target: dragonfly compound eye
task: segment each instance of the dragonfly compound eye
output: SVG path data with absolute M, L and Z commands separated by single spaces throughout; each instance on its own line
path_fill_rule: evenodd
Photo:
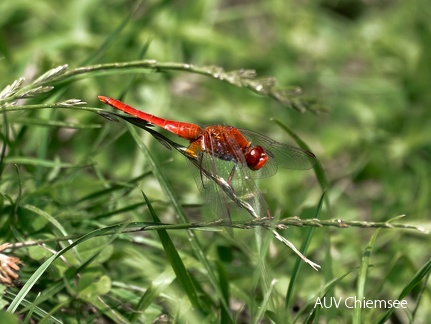
M 256 147 L 252 148 L 246 156 L 246 162 L 248 167 L 252 170 L 258 170 L 262 168 L 264 166 L 268 159 L 268 157 L 264 150 L 261 146 L 254 146 Z

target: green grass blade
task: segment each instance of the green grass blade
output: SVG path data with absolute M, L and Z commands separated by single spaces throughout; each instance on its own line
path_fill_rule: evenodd
M 18 307 L 34 285 L 52 263 L 58 258 L 71 249 L 89 239 L 106 234 L 113 234 L 121 232 L 122 228 L 127 226 L 125 225 L 118 225 L 96 230 L 83 236 L 68 246 L 64 248 L 50 257 L 38 268 L 24 285 L 18 293 L 7 309 L 6 311 L 15 312 Z
M 25 299 L 22 301 L 21 306 L 23 307 L 21 311 L 24 310 L 29 310 L 29 314 L 30 313 L 37 315 L 34 317 L 42 319 L 45 318 L 49 319 L 50 323 L 56 323 L 60 324 L 63 322 L 56 318 L 57 317 L 52 316 L 46 312 L 43 308 L 39 307 L 36 306 L 42 302 L 39 299 L 39 294 L 37 299 L 33 302 L 31 302 Z M 7 299 L 12 300 L 17 296 L 8 290 L 5 295 Z M 0 320 L 0 324 L 4 322 Z
M 28 204 L 27 204 L 19 206 L 22 208 L 30 211 L 46 219 L 47 220 L 56 228 L 61 232 L 63 236 L 68 236 L 68 234 L 65 229 L 53 216 L 46 212 L 40 209 L 35 206 Z
M 54 255 L 53 255 L 44 262 L 33 274 L 30 278 L 21 289 L 16 296 L 7 309 L 7 311 L 14 313 L 18 307 L 22 302 L 25 297 L 26 296 L 37 281 L 51 264 L 54 260 L 56 260 L 59 255 L 59 252 Z
M 139 313 L 143 313 L 160 294 L 174 281 L 176 276 L 172 268 L 169 268 L 166 270 L 153 280 L 150 286 L 146 291 L 141 297 L 135 308 L 135 312 L 131 313 L 128 320 L 132 323 L 135 323 L 138 319 L 140 315 Z
M 142 180 L 150 175 L 150 172 L 144 172 L 144 173 L 130 180 L 129 182 L 125 183 L 116 183 L 112 184 L 109 188 L 105 189 L 98 190 L 94 192 L 88 194 L 82 197 L 74 203 L 76 203 L 76 204 L 87 201 L 93 201 L 98 198 L 101 198 L 107 196 L 116 191 L 126 189 L 128 189 L 135 188 L 131 185 Z
M 319 323 L 318 316 L 320 312 L 320 306 L 315 304 L 317 301 L 316 296 L 318 296 L 321 300 L 328 295 L 331 294 L 335 287 L 347 276 L 358 269 L 354 269 L 349 271 L 342 275 L 337 278 L 335 278 L 330 282 L 325 285 L 321 290 L 323 293 L 321 296 L 320 293 L 317 294 L 305 304 L 303 306 L 298 312 L 292 322 L 297 322 L 300 315 L 302 315 L 312 305 L 312 311 L 308 315 L 304 323 Z
M 261 323 L 265 313 L 267 312 L 268 308 L 268 304 L 270 301 L 271 295 L 273 294 L 274 284 L 275 286 L 275 281 L 271 282 L 269 289 L 266 290 L 263 299 L 260 305 L 259 306 L 258 311 L 255 315 L 253 323 L 256 324 Z
M 109 48 L 113 43 L 115 40 L 119 38 L 121 33 L 127 25 L 129 22 L 132 16 L 133 12 L 130 13 L 130 14 L 124 17 L 124 18 L 114 30 L 108 36 L 95 53 L 93 53 L 83 61 L 82 61 L 80 65 L 84 65 L 91 64 L 99 59 Z
M 2 139 L 3 143 L 1 147 L 0 158 L 0 181 L 1 181 L 3 173 L 4 167 L 4 162 L 6 155 L 7 147 L 9 144 L 9 124 L 6 112 L 4 107 L 2 105 L 1 110 L 1 114 L 3 118 L 4 130 L 4 134 L 0 132 L 0 138 Z
M 305 150 L 312 151 L 306 143 L 291 129 L 285 124 L 280 121 L 275 119 L 275 123 L 277 124 L 293 138 L 300 148 L 305 149 Z M 326 190 L 328 186 L 328 182 L 325 171 L 324 170 L 321 164 L 317 158 L 317 162 L 314 168 L 315 173 L 322 190 Z M 325 203 L 327 203 L 326 200 Z
M 103 126 L 100 124 L 84 124 L 80 123 L 68 122 L 52 120 L 41 119 L 31 118 L 20 118 L 12 121 L 11 120 L 11 124 L 16 124 L 30 126 L 54 127 L 66 128 L 71 129 L 97 129 Z
M 35 133 L 38 139 L 37 156 L 38 160 L 46 160 L 48 157 L 48 148 L 50 140 L 50 136 L 49 129 L 43 128 L 38 128 Z M 45 166 L 41 164 L 36 164 L 35 179 L 36 185 L 40 185 L 43 182 L 44 174 L 46 171 L 44 168 Z M 45 119 L 54 119 L 55 110 L 43 110 L 39 112 Z
M 167 257 L 175 273 L 180 284 L 183 288 L 187 295 L 191 303 L 194 307 L 198 309 L 202 309 L 202 305 L 198 297 L 192 280 L 173 243 L 168 234 L 166 230 L 157 230 L 160 239 L 164 249 Z M 154 222 L 160 223 L 160 220 L 157 216 L 150 202 L 144 192 L 142 192 L 147 205 Z
M 230 298 L 229 279 L 226 270 L 222 262 L 218 261 L 217 260 L 216 264 L 219 281 L 219 285 L 222 293 L 223 295 L 223 299 L 228 305 L 229 303 Z M 221 323 L 233 323 L 232 320 L 230 313 L 226 311 L 227 310 L 223 307 L 222 306 L 220 317 Z
M 429 280 L 429 275 L 431 271 L 431 259 L 430 259 L 421 267 L 423 268 L 419 269 L 409 282 L 405 285 L 402 291 L 398 297 L 397 300 L 401 300 L 409 294 L 415 287 L 421 283 L 424 278 L 428 278 Z M 379 319 L 378 323 L 382 323 L 382 324 L 386 322 L 392 314 L 394 312 L 395 308 L 391 307 L 381 319 Z
M 7 157 L 5 161 L 6 163 L 22 165 L 30 165 L 34 166 L 51 168 L 58 167 L 67 168 L 78 167 L 89 166 L 87 165 L 75 165 L 77 164 L 49 160 L 37 158 L 13 156 L 9 156 L 11 157 Z
M 285 303 L 285 310 L 287 311 L 290 306 L 290 302 L 293 296 L 293 291 L 296 283 L 296 279 L 299 275 L 301 267 L 303 263 L 301 259 L 297 258 L 295 262 L 288 288 L 286 292 Z M 305 236 L 300 248 L 300 252 L 305 255 L 314 233 L 314 227 L 309 227 L 306 232 Z M 314 213 L 313 218 L 319 218 L 323 203 L 325 192 L 323 192 L 321 196 L 317 206 Z
M 377 229 L 373 234 L 364 252 L 359 270 L 357 286 L 356 295 L 358 300 L 362 300 L 365 294 L 365 286 L 370 260 L 371 255 L 377 236 L 381 229 Z M 362 308 L 358 307 L 355 307 L 353 318 L 353 323 L 361 323 Z

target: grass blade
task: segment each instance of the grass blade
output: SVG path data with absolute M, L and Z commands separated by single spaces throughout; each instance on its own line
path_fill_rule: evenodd
M 173 269 L 180 284 L 183 288 L 187 295 L 191 303 L 195 308 L 199 309 L 203 309 L 202 305 L 197 295 L 193 282 L 176 249 L 166 230 L 161 229 L 157 231 L 167 257 Z M 153 219 L 156 223 L 160 223 L 160 220 L 157 216 L 150 202 L 144 192 L 142 192 L 144 198 L 146 202 L 151 215 Z
M 288 288 L 286 293 L 285 302 L 285 310 L 289 309 L 290 303 L 293 296 L 293 290 L 295 286 L 296 280 L 300 272 L 300 268 L 303 263 L 301 259 L 297 258 L 295 262 Z M 300 248 L 300 252 L 305 255 L 312 238 L 314 231 L 314 227 L 309 227 L 306 232 L 304 239 Z M 322 208 L 324 196 L 326 195 L 324 191 L 321 197 L 315 210 L 313 218 L 319 218 L 320 213 Z
M 129 322 L 133 323 L 137 321 L 140 314 L 138 313 L 143 313 L 160 294 L 162 292 L 173 282 L 175 278 L 175 274 L 171 268 L 169 268 L 152 281 L 151 285 L 141 297 L 135 308 L 135 312 L 131 313 L 129 317 Z
M 306 311 L 311 305 L 315 305 L 316 307 L 313 306 L 312 310 L 307 317 L 304 323 L 319 323 L 318 318 L 316 320 L 316 316 L 318 317 L 320 311 L 321 307 L 316 305 L 316 299 L 317 298 L 313 297 L 304 305 L 296 315 L 296 316 L 292 322 L 294 323 L 297 322 L 300 315 Z M 327 296 L 327 295 L 331 294 L 335 287 L 347 276 L 357 269 L 352 269 L 354 270 L 349 271 L 328 283 L 322 288 L 323 293 L 322 295 L 318 295 L 321 300 Z
M 15 312 L 19 305 L 21 304 L 25 297 L 43 274 L 52 263 L 53 262 L 65 253 L 78 245 L 91 238 L 106 234 L 111 234 L 120 233 L 125 225 L 119 225 L 121 226 L 108 227 L 103 229 L 99 229 L 91 232 L 81 237 L 74 242 L 68 246 L 64 248 L 50 257 L 38 268 L 24 285 L 18 293 L 7 309 L 7 311 L 11 312 Z M 114 232 L 111 231 L 115 228 Z
M 377 236 L 381 229 L 377 229 L 373 234 L 366 248 L 362 257 L 362 261 L 360 266 L 357 285 L 357 290 L 356 295 L 358 300 L 362 300 L 364 296 L 366 279 L 371 255 Z M 353 318 L 353 323 L 361 323 L 361 319 L 362 309 L 361 307 L 355 307 Z
M 291 129 L 286 125 L 280 121 L 275 119 L 275 123 L 277 124 L 293 138 L 300 148 L 305 149 L 305 150 L 312 151 L 306 143 Z M 325 171 L 324 170 L 321 164 L 317 158 L 317 162 L 314 168 L 315 173 L 322 190 L 326 190 L 328 186 L 328 182 Z M 326 200 L 325 203 L 329 203 Z
M 401 301 L 405 297 L 418 285 L 422 282 L 423 279 L 427 277 L 429 278 L 429 275 L 431 271 L 431 259 L 429 259 L 422 267 L 405 286 L 400 294 L 397 299 Z M 394 312 L 395 308 L 390 308 L 386 313 L 378 322 L 378 323 L 382 323 L 382 324 L 386 322 L 392 314 Z

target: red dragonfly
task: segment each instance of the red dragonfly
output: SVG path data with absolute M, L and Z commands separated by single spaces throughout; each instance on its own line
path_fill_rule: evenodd
M 239 206 L 255 217 L 270 217 L 269 209 L 262 195 L 252 179 L 271 176 L 276 173 L 278 165 L 284 168 L 302 170 L 311 169 L 317 161 L 313 153 L 299 148 L 277 142 L 263 135 L 254 132 L 225 125 L 214 125 L 203 127 L 191 123 L 169 120 L 152 115 L 136 109 L 118 100 L 98 95 L 100 101 L 133 116 L 169 131 L 190 142 L 184 153 L 196 168 L 194 173 L 195 179 L 206 200 L 214 206 L 217 214 L 222 216 L 231 214 L 228 202 L 233 201 Z

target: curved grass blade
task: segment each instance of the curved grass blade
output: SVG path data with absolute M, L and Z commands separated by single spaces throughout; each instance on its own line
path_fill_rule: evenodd
M 32 318 L 42 319 L 44 318 L 48 318 L 51 324 L 52 323 L 60 324 L 64 322 L 59 320 L 55 317 L 46 312 L 45 310 L 36 305 L 40 304 L 39 297 L 37 297 L 34 302 L 31 302 L 25 299 L 22 302 L 23 307 L 24 305 L 24 309 L 29 310 L 28 314 L 34 314 Z M 9 291 L 6 291 L 4 295 L 7 299 L 11 300 L 17 296 L 13 293 Z M 0 320 L 1 323 L 12 323 L 8 321 L 7 322 Z M 30 323 L 30 320 L 27 320 L 26 323 Z M 28 319 L 29 318 L 31 317 L 27 315 Z M 16 322 L 19 323 L 21 322 Z
M 98 60 L 107 50 L 111 45 L 120 35 L 131 19 L 133 14 L 133 10 L 130 14 L 125 17 L 124 18 L 120 23 L 108 36 L 104 41 L 99 47 L 95 53 L 94 53 L 79 64 L 80 66 L 90 64 Z
M 63 162 L 48 160 L 40 158 L 21 157 L 17 156 L 18 157 L 11 156 L 13 157 L 7 157 L 5 161 L 7 163 L 21 164 L 26 165 L 30 165 L 42 167 L 50 167 L 48 168 L 57 167 L 66 168 L 79 167 L 90 166 L 87 164 L 83 165 L 85 164 L 78 165 L 76 164 Z
M 428 278 L 429 280 L 429 275 L 431 271 L 431 259 L 429 259 L 424 265 L 413 277 L 407 284 L 402 291 L 398 297 L 397 300 L 401 300 L 409 294 L 415 287 L 421 283 L 424 278 Z M 386 322 L 392 314 L 394 312 L 395 308 L 390 308 L 386 313 L 381 319 L 379 319 L 378 323 L 382 323 L 382 324 Z
M 21 118 L 10 122 L 12 123 L 10 124 L 17 124 L 31 126 L 54 127 L 58 127 L 72 129 L 95 129 L 100 128 L 103 126 L 99 124 L 88 124 L 68 122 L 58 121 L 45 119 L 27 118 Z
M 253 322 L 255 324 L 261 323 L 261 322 L 264 317 L 265 312 L 268 310 L 268 304 L 272 295 L 276 281 L 277 280 L 273 280 L 271 283 L 269 288 L 265 293 L 262 301 L 258 308 L 258 311 Z
M 330 294 L 337 285 L 347 276 L 358 269 L 353 269 L 339 277 L 326 284 L 320 291 L 324 291 L 323 295 L 319 297 L 321 299 Z M 320 306 L 312 307 L 312 311 L 308 315 L 304 323 L 319 323 L 318 315 L 320 311 Z M 305 311 L 307 309 L 312 305 L 316 305 L 316 295 L 306 303 L 298 312 L 292 322 L 294 323 L 298 321 L 299 316 L 301 316 Z
M 61 232 L 63 236 L 67 236 L 68 234 L 65 229 L 58 221 L 58 220 L 53 217 L 48 213 L 40 209 L 33 205 L 27 204 L 21 206 L 21 208 L 25 209 L 34 213 L 44 218 L 49 222 Z
M 58 258 L 68 251 L 87 240 L 94 237 L 106 234 L 110 234 L 120 233 L 125 226 L 128 226 L 123 224 L 122 226 L 107 227 L 107 228 L 95 230 L 83 236 L 68 246 L 64 248 L 50 257 L 38 268 L 24 285 L 18 293 L 7 309 L 7 311 L 11 312 L 15 312 L 18 307 L 22 302 L 27 294 L 36 283 L 50 265 Z M 115 227 L 114 233 L 112 231 Z
M 280 121 L 276 119 L 273 121 L 277 124 L 290 135 L 301 148 L 308 151 L 312 151 L 311 150 L 307 144 L 292 130 L 286 125 Z M 322 166 L 318 159 L 317 158 L 317 162 L 314 167 L 315 173 L 322 190 L 325 190 L 328 186 L 328 181 L 326 175 Z M 326 199 L 325 203 L 329 203 Z
M 377 236 L 381 229 L 377 229 L 373 234 L 363 254 L 358 276 L 357 289 L 356 295 L 358 300 L 362 300 L 364 296 L 366 279 L 371 255 Z M 352 323 L 361 323 L 362 307 L 355 307 Z
M 297 278 L 300 272 L 300 268 L 302 264 L 301 259 L 297 259 L 294 266 L 289 284 L 286 294 L 285 301 L 285 310 L 289 309 L 291 298 L 292 300 L 293 291 Z M 300 248 L 300 252 L 305 255 L 312 238 L 314 231 L 314 227 L 309 227 L 306 232 L 304 239 Z M 324 197 L 325 195 L 325 191 L 324 191 L 319 201 L 314 213 L 313 218 L 318 220 L 323 204 Z
M 6 112 L 4 107 L 1 107 L 1 114 L 3 117 L 4 123 L 4 136 L 0 131 L 0 136 L 2 137 L 3 141 L 3 143 L 1 147 L 0 158 L 0 181 L 2 178 L 2 176 L 4 168 L 4 161 L 6 157 L 7 146 L 9 142 L 9 124 Z
M 147 289 L 140 299 L 135 308 L 135 312 L 131 313 L 129 317 L 129 322 L 133 323 L 137 322 L 139 315 L 145 311 L 151 304 L 155 298 L 159 297 L 160 293 L 164 291 L 175 279 L 175 275 L 174 271 L 170 268 L 166 270 L 153 280 L 151 284 Z
M 200 309 L 205 309 L 202 304 L 197 295 L 193 282 L 176 249 L 166 230 L 160 228 L 157 232 L 164 249 L 167 257 L 173 269 L 180 284 L 183 288 L 187 295 L 191 303 L 195 308 Z M 155 223 L 160 223 L 160 220 L 156 214 L 150 202 L 144 192 L 142 190 L 142 194 L 148 207 L 150 213 Z
M 230 296 L 229 282 L 229 278 L 226 272 L 226 270 L 222 262 L 218 261 L 216 261 L 216 265 L 219 281 L 220 288 L 223 295 L 223 299 L 229 304 Z M 220 321 L 222 323 L 233 323 L 229 312 L 227 312 L 225 308 L 221 308 Z
M 328 188 L 328 181 L 324 170 L 318 158 L 316 158 L 316 163 L 313 169 L 316 175 L 316 177 L 323 191 L 326 191 Z M 275 123 L 278 125 L 292 137 L 298 145 L 298 146 L 307 151 L 311 151 L 308 145 L 292 130 L 279 120 L 275 119 Z M 329 199 L 326 194 L 324 201 L 329 215 L 332 215 L 331 209 L 331 205 Z M 328 235 L 327 240 L 331 239 Z

